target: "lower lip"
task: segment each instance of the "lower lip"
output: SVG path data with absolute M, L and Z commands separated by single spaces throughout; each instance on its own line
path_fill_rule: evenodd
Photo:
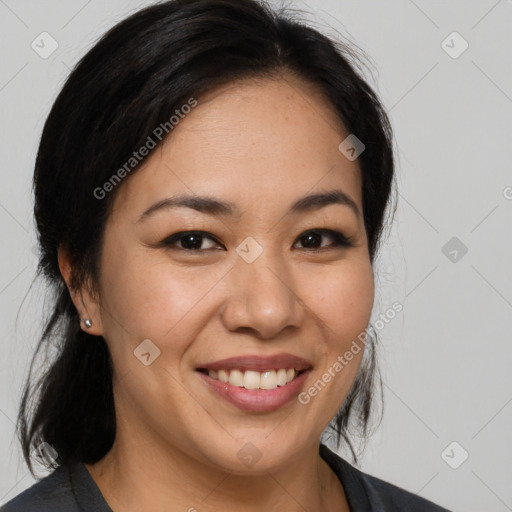
M 249 412 L 271 412 L 276 410 L 288 403 L 298 395 L 310 371 L 306 370 L 289 383 L 271 390 L 251 390 L 241 387 L 234 386 L 228 383 L 212 378 L 201 372 L 197 372 L 209 386 L 216 393 L 240 409 Z

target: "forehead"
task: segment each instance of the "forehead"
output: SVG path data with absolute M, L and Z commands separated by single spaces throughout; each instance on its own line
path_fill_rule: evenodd
M 334 110 L 317 88 L 290 75 L 274 79 L 245 79 L 218 88 L 197 99 L 198 105 L 182 118 L 162 145 L 151 152 L 137 171 L 124 182 L 117 194 L 115 210 L 120 211 L 127 207 L 135 215 L 153 202 L 173 194 L 185 194 L 212 195 L 241 204 L 257 203 L 268 210 L 274 204 L 291 203 L 294 198 L 322 189 L 341 188 L 361 206 L 361 176 L 357 161 L 349 161 L 337 148 L 348 134 Z

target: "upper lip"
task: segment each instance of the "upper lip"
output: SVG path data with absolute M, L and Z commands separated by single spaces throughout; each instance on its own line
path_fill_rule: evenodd
M 281 353 L 272 356 L 250 355 L 233 357 L 199 365 L 196 369 L 199 370 L 203 369 L 216 371 L 223 370 L 232 370 L 237 369 L 243 371 L 256 371 L 261 372 L 276 369 L 289 369 L 293 368 L 299 371 L 310 369 L 311 365 L 308 361 L 300 357 L 285 353 Z

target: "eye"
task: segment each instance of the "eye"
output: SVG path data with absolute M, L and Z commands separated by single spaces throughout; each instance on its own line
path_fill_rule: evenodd
M 203 240 L 208 239 L 216 243 L 213 245 L 220 245 L 214 238 L 205 232 L 199 231 L 189 231 L 187 232 L 179 232 L 174 234 L 161 242 L 161 245 L 167 248 L 190 251 L 204 251 L 215 247 L 202 247 Z M 181 244 L 181 247 L 176 245 L 177 242 Z
M 337 247 L 351 247 L 354 245 L 351 240 L 338 231 L 326 229 L 313 229 L 315 230 L 310 230 L 302 234 L 299 238 L 303 246 L 299 249 L 322 250 Z M 321 246 L 322 236 L 326 235 L 335 242 L 325 246 Z
M 203 252 L 207 250 L 215 249 L 215 246 L 222 246 L 213 236 L 203 231 L 186 231 L 176 233 L 162 241 L 159 245 L 169 249 L 174 249 L 192 252 Z M 354 245 L 351 240 L 338 231 L 326 229 L 313 229 L 303 233 L 298 239 L 302 246 L 298 249 L 313 251 L 324 250 L 336 247 L 351 247 Z M 332 243 L 326 245 L 322 245 L 322 237 L 330 238 Z M 204 247 L 202 243 L 206 240 L 210 240 L 209 246 Z

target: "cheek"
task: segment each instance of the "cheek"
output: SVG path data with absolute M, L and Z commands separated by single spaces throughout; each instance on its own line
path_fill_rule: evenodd
M 327 269 L 321 278 L 316 280 L 316 284 L 308 294 L 308 305 L 323 322 L 327 330 L 326 339 L 333 341 L 339 346 L 340 343 L 349 343 L 361 333 L 368 325 L 374 300 L 374 284 L 372 267 L 369 262 L 362 260 L 348 263 L 336 268 Z
M 374 281 L 371 263 L 363 258 L 357 260 L 345 261 L 335 267 L 326 268 L 321 276 L 317 275 L 316 285 L 308 295 L 308 305 L 322 332 L 322 342 L 316 346 L 319 356 L 319 362 L 316 372 L 299 398 L 300 403 L 312 408 L 311 416 L 322 418 L 321 427 L 324 428 L 339 411 L 354 382 L 364 354 L 364 334 L 369 322 L 374 298 Z
M 150 339 L 163 349 L 168 346 L 168 340 L 173 339 L 173 347 L 178 348 L 176 341 L 182 338 L 186 344 L 193 336 L 190 319 L 194 318 L 195 323 L 192 327 L 199 330 L 201 326 L 201 319 L 196 317 L 201 309 L 201 301 L 222 277 L 225 272 L 198 266 L 189 268 L 172 266 L 164 254 L 149 257 L 146 249 L 126 251 L 120 244 L 108 251 L 103 263 L 102 288 L 102 298 L 105 314 L 103 318 L 105 337 L 119 344 L 118 340 L 129 340 L 130 345 L 136 345 L 146 338 Z

